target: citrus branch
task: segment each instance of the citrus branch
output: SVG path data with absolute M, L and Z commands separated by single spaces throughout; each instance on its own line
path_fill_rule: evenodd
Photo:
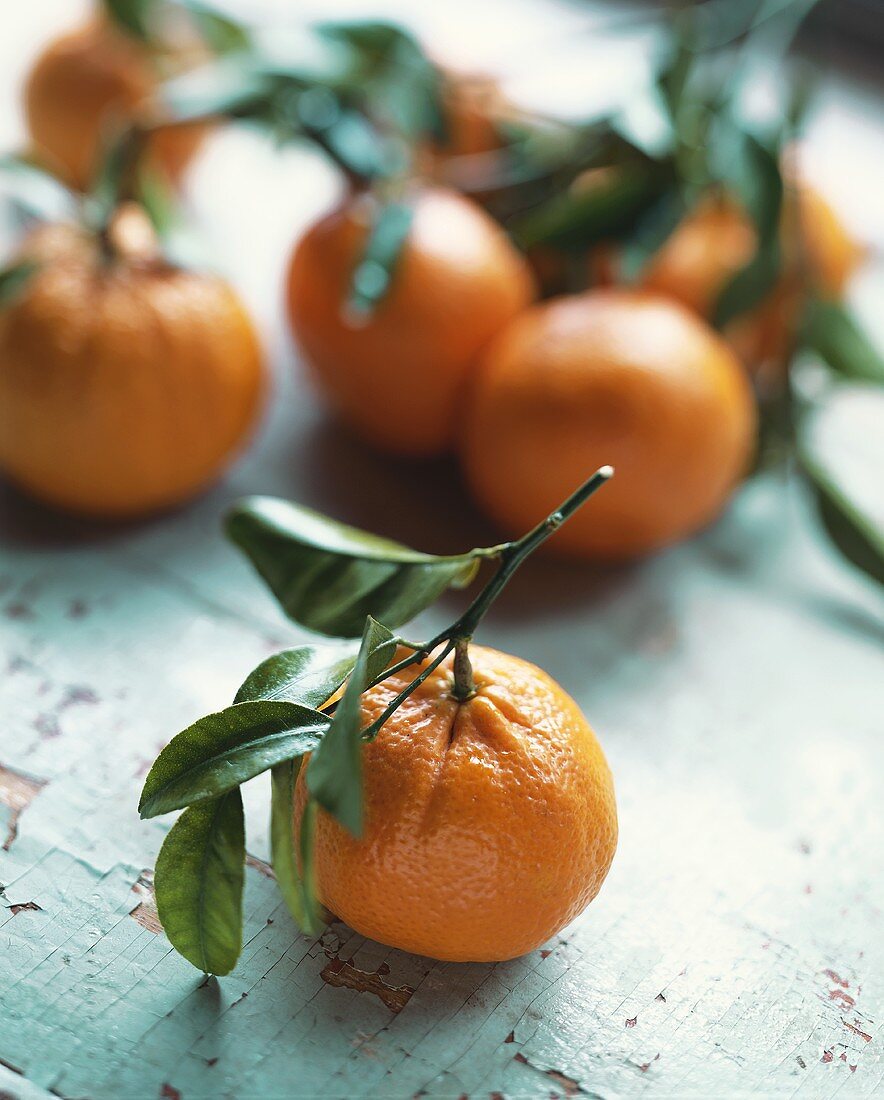
M 589 498 L 614 475 L 612 466 L 603 466 L 544 520 L 519 540 L 492 548 L 500 563 L 499 568 L 468 608 L 452 625 L 419 648 L 412 654 L 386 669 L 367 686 L 367 690 L 385 681 L 392 675 L 421 661 L 441 644 L 441 651 L 388 705 L 379 717 L 363 731 L 363 736 L 369 740 L 375 737 L 385 723 L 405 700 L 444 660 L 454 649 L 455 657 L 453 695 L 462 703 L 475 692 L 468 652 L 469 643 L 476 629 L 494 601 L 524 560 L 531 554 L 584 505 Z

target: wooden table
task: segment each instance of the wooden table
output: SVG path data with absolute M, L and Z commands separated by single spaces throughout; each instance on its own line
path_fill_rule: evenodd
M 135 803 L 145 771 L 159 748 L 194 717 L 224 705 L 245 673 L 268 653 L 305 636 L 284 621 L 248 566 L 220 536 L 218 518 L 227 502 L 250 490 L 289 496 L 430 550 L 456 552 L 492 536 L 467 503 L 453 464 L 405 469 L 362 450 L 323 419 L 282 332 L 277 304 L 280 268 L 296 227 L 329 198 L 333 178 L 306 152 L 275 154 L 252 135 L 229 132 L 215 140 L 195 175 L 194 206 L 262 323 L 278 379 L 264 428 L 246 458 L 217 489 L 187 509 L 138 526 L 103 528 L 60 519 L 6 490 L 2 498 L 0 741 L 0 1097 L 121 1098 L 517 1096 L 871 1096 L 883 1088 L 884 944 L 884 605 L 879 592 L 837 560 L 821 540 L 802 494 L 774 476 L 749 483 L 721 523 L 695 541 L 637 567 L 603 570 L 540 561 L 529 564 L 487 622 L 480 640 L 536 661 L 576 697 L 600 735 L 616 776 L 622 829 L 619 852 L 603 892 L 584 915 L 538 953 L 499 966 L 442 964 L 387 949 L 335 922 L 317 941 L 300 936 L 284 909 L 266 863 L 266 784 L 257 779 L 246 790 L 250 844 L 244 955 L 231 976 L 205 980 L 169 948 L 151 903 L 151 869 L 167 822 L 139 822 Z M 451 618 L 451 604 L 426 616 L 428 633 Z M 817 134 L 833 126 L 831 112 L 821 114 Z

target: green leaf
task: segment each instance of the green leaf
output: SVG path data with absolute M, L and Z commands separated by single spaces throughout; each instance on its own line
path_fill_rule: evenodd
M 255 61 L 231 55 L 212 62 L 163 83 L 154 96 L 165 115 L 178 122 L 198 121 L 216 117 L 248 119 L 255 118 L 266 120 L 268 116 L 268 101 L 275 81 Z
M 716 179 L 737 196 L 756 227 L 761 245 L 765 246 L 773 239 L 779 239 L 782 209 L 785 190 L 780 165 L 781 145 L 785 134 L 777 132 L 763 140 L 741 125 L 726 108 L 716 118 L 711 136 L 710 162 Z
M 366 621 L 359 652 L 354 669 L 335 712 L 330 728 L 319 746 L 312 754 L 306 771 L 306 783 L 311 796 L 354 835 L 361 835 L 363 817 L 361 695 L 367 686 L 387 665 L 395 652 L 396 639 L 388 629 L 369 616 Z
M 0 271 L 0 308 L 13 302 L 24 290 L 28 282 L 39 269 L 41 265 L 33 260 L 23 259 L 14 263 L 5 269 Z
M 638 218 L 633 231 L 627 239 L 622 250 L 621 269 L 622 277 L 629 283 L 638 279 L 646 263 L 663 245 L 686 214 L 686 205 L 680 189 L 674 187 L 665 193 Z
M 779 138 L 766 143 L 739 126 L 730 116 L 723 112 L 717 120 L 710 142 L 711 149 L 730 150 L 728 155 L 720 152 L 718 161 L 713 160 L 713 170 L 719 179 L 737 195 L 754 224 L 757 236 L 756 252 L 750 260 L 722 289 L 717 299 L 713 320 L 717 327 L 723 327 L 730 321 L 759 304 L 775 285 L 781 273 L 780 225 L 784 195 L 784 186 L 779 163 L 780 149 Z
M 843 303 L 818 299 L 808 303 L 803 332 L 803 345 L 816 353 L 835 371 L 848 379 L 884 384 L 884 358 Z
M 355 663 L 358 649 L 354 643 L 344 644 L 302 645 L 273 655 L 259 665 L 247 678 L 236 694 L 235 703 L 253 700 L 283 700 L 311 707 L 320 707 L 332 696 L 351 672 Z
M 238 703 L 202 718 L 172 739 L 155 761 L 146 779 L 139 806 L 142 818 L 153 817 L 224 793 L 277 764 L 308 752 L 315 748 L 329 727 L 329 718 L 316 710 L 290 702 L 262 700 Z
M 578 187 L 556 194 L 511 225 L 511 232 L 522 249 L 545 244 L 571 251 L 582 250 L 599 240 L 617 238 L 633 226 L 635 219 L 654 202 L 661 192 L 660 174 L 655 167 L 641 164 L 619 166 L 606 177 L 584 188 Z
M 394 628 L 412 619 L 449 587 L 465 587 L 474 577 L 482 557 L 490 556 L 491 550 L 476 550 L 456 556 L 442 557 L 419 553 L 402 545 L 337 522 L 300 505 L 269 497 L 250 497 L 236 504 L 225 520 L 228 536 L 244 551 L 290 618 L 316 633 L 342 637 L 359 637 L 367 614 L 383 620 Z
M 146 134 L 130 125 L 111 135 L 103 151 L 95 178 L 87 198 L 87 215 L 89 224 L 97 228 L 105 227 L 122 200 L 130 198 L 138 186 L 138 163 L 144 148 Z
M 150 20 L 151 13 L 155 7 L 155 0 L 102 0 L 105 9 L 110 19 L 121 30 L 142 42 L 149 43 L 152 39 Z
M 784 186 L 779 164 L 780 146 L 777 140 L 765 143 L 743 128 L 725 110 L 718 118 L 711 145 L 721 151 L 714 168 L 719 179 L 737 195 L 754 224 L 757 236 L 756 252 L 743 269 L 735 275 L 719 294 L 713 320 L 720 327 L 756 306 L 770 292 L 780 275 L 782 264 L 780 241 L 780 227 L 784 193 Z
M 295 844 L 294 822 L 295 814 L 294 793 L 302 761 L 295 759 L 278 765 L 272 769 L 270 838 L 272 866 L 281 892 L 292 916 L 301 929 L 308 935 L 317 935 L 323 922 L 316 896 L 312 865 L 312 825 L 316 806 L 308 801 L 305 806 L 301 824 L 301 866 Z
M 439 70 L 432 63 L 415 37 L 398 24 L 375 20 L 320 23 L 318 32 L 331 41 L 346 45 L 351 53 L 350 85 L 360 92 L 364 107 L 410 140 L 431 134 L 442 137 L 444 133 L 443 87 Z
M 203 40 L 215 54 L 221 55 L 249 49 L 250 41 L 249 34 L 241 24 L 229 16 L 204 3 L 200 0 L 177 0 L 186 8 Z
M 138 166 L 136 185 L 138 201 L 145 211 L 158 235 L 163 236 L 171 232 L 180 221 L 174 189 L 163 173 L 156 170 L 148 164 Z
M 884 585 L 884 499 L 881 492 L 881 472 L 884 468 L 884 391 L 873 385 L 837 385 L 806 419 L 799 437 L 799 454 L 801 465 L 811 484 L 822 523 L 833 543 L 848 561 L 878 582 Z
M 69 188 L 47 169 L 24 154 L 5 154 L 0 157 L 0 181 L 3 200 L 18 209 L 26 220 L 50 221 L 55 220 L 67 220 L 76 213 L 74 198 Z
M 394 203 L 383 205 L 376 217 L 362 256 L 353 273 L 348 303 L 348 308 L 362 318 L 370 316 L 389 290 L 392 280 L 413 221 L 414 211 L 411 203 Z
M 243 807 L 239 790 L 235 789 L 220 797 L 185 810 L 168 834 L 157 858 L 154 887 L 158 913 L 166 934 L 175 949 L 197 968 L 209 974 L 224 975 L 232 970 L 240 954 L 242 938 L 242 901 L 244 881 L 245 843 Z
M 778 244 L 765 249 L 759 249 L 751 261 L 730 280 L 720 293 L 716 303 L 713 320 L 716 327 L 722 328 L 735 318 L 747 312 L 760 303 L 773 287 L 779 276 L 781 268 L 781 258 Z

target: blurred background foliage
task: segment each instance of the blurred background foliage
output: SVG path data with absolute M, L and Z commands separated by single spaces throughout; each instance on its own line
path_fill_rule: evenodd
M 848 558 L 880 581 L 884 543 L 879 498 L 870 489 L 884 471 L 881 423 L 866 423 L 868 468 L 841 461 L 842 448 L 855 446 L 855 430 L 843 413 L 846 392 L 864 407 L 879 407 L 884 370 L 880 353 L 842 300 L 845 284 L 862 251 L 845 237 L 836 239 L 834 258 L 819 257 L 818 229 L 830 216 L 805 185 L 799 161 L 802 127 L 814 93 L 814 69 L 791 49 L 804 24 L 855 35 L 862 5 L 793 0 L 721 0 L 665 5 L 611 7 L 610 28 L 646 22 L 653 42 L 646 77 L 601 110 L 574 107 L 567 118 L 525 109 L 510 100 L 493 76 L 448 68 L 407 27 L 383 20 L 321 21 L 252 26 L 199 0 L 103 0 L 104 17 L 151 55 L 162 78 L 132 128 L 109 128 L 94 184 L 82 197 L 61 188 L 41 155 L 7 155 L 0 164 L 4 193 L 24 223 L 59 209 L 77 210 L 99 228 L 121 201 L 135 197 L 144 204 L 174 257 L 180 256 L 186 228 L 173 187 L 138 159 L 145 133 L 225 120 L 261 127 L 277 142 L 308 141 L 331 160 L 349 187 L 374 194 L 373 229 L 353 274 L 347 309 L 366 315 L 383 301 L 409 230 L 413 195 L 428 185 L 446 185 L 466 193 L 494 216 L 528 257 L 547 296 L 622 282 L 671 292 L 666 271 L 675 241 L 703 230 L 707 255 L 697 274 L 702 292 L 674 292 L 735 341 L 752 345 L 746 358 L 763 411 L 759 466 L 782 463 L 803 473 L 816 496 L 825 528 Z M 19 292 L 31 270 L 23 260 L 0 274 L 0 301 Z M 759 98 L 760 74 L 776 75 Z

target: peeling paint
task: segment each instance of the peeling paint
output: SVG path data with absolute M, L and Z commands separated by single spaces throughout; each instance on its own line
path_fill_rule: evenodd
M 356 967 L 349 961 L 332 958 L 321 971 L 321 977 L 328 985 L 372 994 L 378 997 L 392 1013 L 399 1013 L 405 1006 L 415 991 L 411 986 L 391 986 L 383 980 L 390 972 L 389 966 L 383 963 L 373 972 L 367 972 Z
M 46 780 L 41 779 L 21 773 L 0 765 L 0 803 L 9 811 L 6 817 L 6 834 L 2 847 L 3 851 L 9 852 L 17 836 L 19 819 L 22 813 L 46 784 Z

